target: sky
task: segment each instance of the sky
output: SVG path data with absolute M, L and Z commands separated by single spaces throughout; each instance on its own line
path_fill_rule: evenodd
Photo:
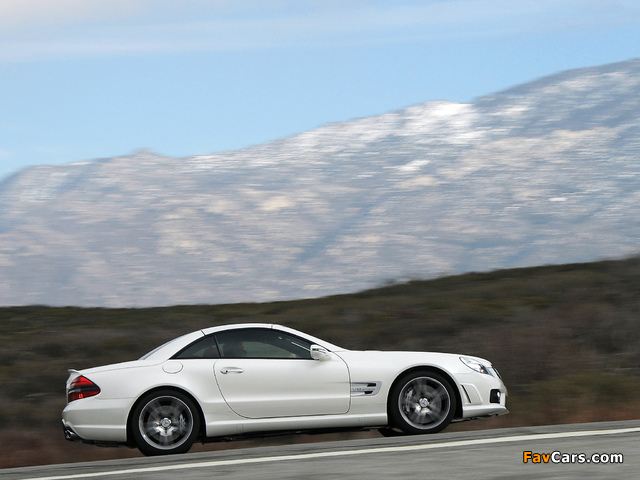
M 640 57 L 640 0 L 125 0 L 0 0 L 0 181 L 28 166 L 77 162 L 127 155 L 144 148 L 170 157 L 188 157 L 247 147 L 317 128 L 325 124 L 375 115 L 430 101 L 472 102 L 480 97 L 568 69 L 601 65 Z

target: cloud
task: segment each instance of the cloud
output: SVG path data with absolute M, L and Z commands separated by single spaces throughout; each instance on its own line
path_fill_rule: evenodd
M 5 35 L 9 33 L 18 34 L 26 32 L 32 33 L 40 29 L 60 29 L 79 24 L 121 20 L 130 17 L 137 12 L 141 11 L 144 4 L 149 2 L 133 2 L 125 0 L 112 0 L 106 1 L 96 0 L 3 0 L 0 4 L 0 34 Z
M 0 4 L 0 61 L 19 61 L 157 52 L 235 50 L 306 46 L 340 46 L 409 41 L 446 41 L 450 39 L 535 33 L 541 30 L 593 27 L 638 20 L 640 10 L 629 0 L 608 1 L 605 8 L 595 0 L 505 0 L 369 1 L 347 2 L 335 0 L 313 0 L 305 2 L 290 0 L 208 0 L 18 0 L 3 0 Z

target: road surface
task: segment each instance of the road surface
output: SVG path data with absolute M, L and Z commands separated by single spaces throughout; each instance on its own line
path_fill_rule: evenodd
M 534 427 L 449 433 L 433 435 L 370 439 L 230 450 L 163 457 L 126 459 L 122 460 L 54 465 L 0 470 L 1 480 L 37 479 L 44 480 L 100 479 L 109 480 L 187 480 L 221 478 L 232 480 L 278 480 L 410 478 L 415 479 L 442 478 L 478 479 L 547 478 L 565 479 L 574 478 L 640 478 L 640 421 L 628 421 Z

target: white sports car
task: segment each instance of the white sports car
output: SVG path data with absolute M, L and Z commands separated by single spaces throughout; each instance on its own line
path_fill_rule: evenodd
M 409 352 L 350 351 L 290 328 L 268 324 L 241 324 L 204 329 L 179 337 L 157 348 L 135 361 L 70 372 L 66 387 L 68 404 L 61 414 L 66 439 L 102 445 L 126 444 L 138 447 L 146 456 L 187 452 L 195 441 L 207 441 L 277 432 L 323 431 L 378 428 L 385 435 L 400 433 L 415 434 L 439 432 L 453 421 L 506 414 L 507 391 L 498 373 L 489 362 L 480 358 L 441 353 Z

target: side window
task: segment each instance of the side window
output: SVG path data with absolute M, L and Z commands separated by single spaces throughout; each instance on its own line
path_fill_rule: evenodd
M 220 356 L 215 340 L 215 336 L 211 335 L 206 337 L 199 339 L 188 346 L 178 353 L 172 358 L 179 359 L 194 359 L 219 358 Z
M 311 343 L 298 337 L 275 330 L 256 328 L 232 330 L 215 334 L 222 358 L 274 358 L 289 359 L 293 358 L 304 359 L 311 359 L 310 352 Z

